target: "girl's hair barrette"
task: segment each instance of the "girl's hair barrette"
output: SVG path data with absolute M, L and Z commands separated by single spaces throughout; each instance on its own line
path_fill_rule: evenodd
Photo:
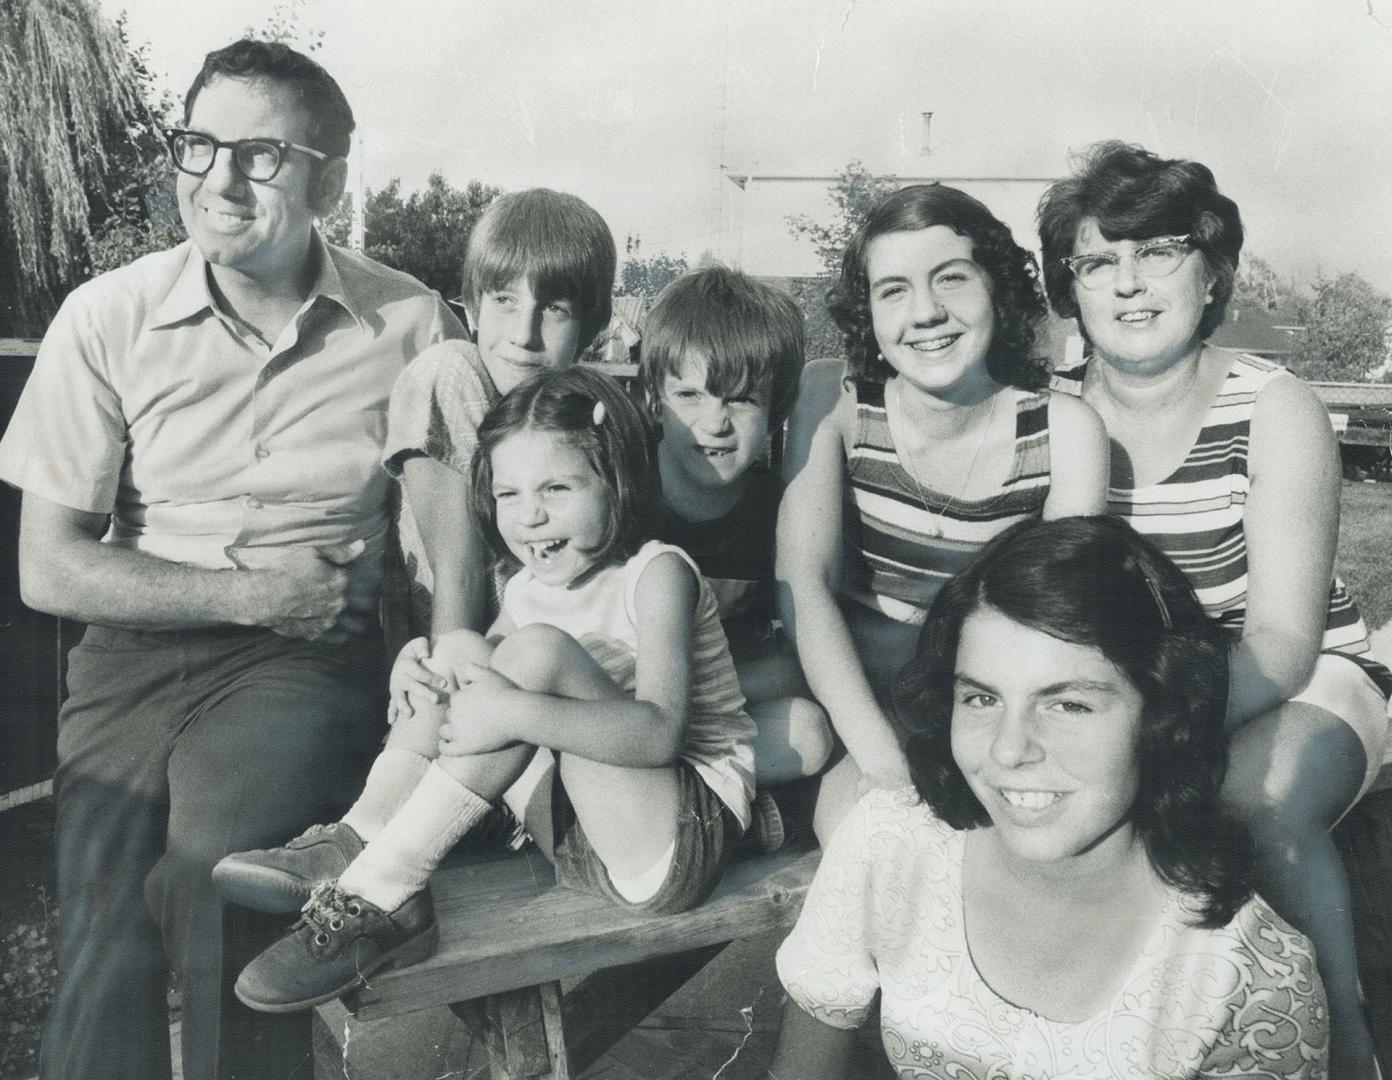
M 1172 629 L 1171 617 L 1158 584 L 1150 575 L 1143 570 L 1142 572 L 1143 578 L 1153 598 L 1159 613 L 1163 627 L 1167 630 Z
M 1161 590 L 1159 582 L 1154 578 L 1143 562 L 1134 555 L 1126 555 L 1124 562 L 1124 571 L 1138 574 L 1144 583 L 1153 600 L 1164 629 L 1169 630 L 1173 629 L 1171 616 Z
M 597 400 L 594 404 L 592 415 L 592 422 L 594 426 L 600 426 L 604 421 L 606 414 L 606 409 L 605 404 L 601 401 Z

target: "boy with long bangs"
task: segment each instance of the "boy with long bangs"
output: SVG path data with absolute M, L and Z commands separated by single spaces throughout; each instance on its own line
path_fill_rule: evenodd
M 473 340 L 449 342 L 423 354 L 401 376 L 392 394 L 383 464 L 404 486 L 400 536 L 412 586 L 412 632 L 430 635 L 432 641 L 454 628 L 485 629 L 495 614 L 501 582 L 491 580 L 491 557 L 467 504 L 468 477 L 478 427 L 488 409 L 517 384 L 540 369 L 569 367 L 609 321 L 617 255 L 610 230 L 595 209 L 574 195 L 538 188 L 500 195 L 489 205 L 471 233 L 463 270 L 463 296 Z M 394 694 L 395 708 L 408 708 L 403 694 Z
M 809 698 L 793 651 L 780 641 L 774 626 L 774 536 L 782 483 L 765 460 L 767 436 L 781 428 L 797 395 L 805 343 L 802 316 L 791 296 L 737 271 L 714 265 L 683 275 L 664 288 L 649 313 L 643 331 L 640 376 L 650 408 L 660 428 L 658 457 L 662 494 L 657 536 L 688 551 L 714 590 L 749 712 L 759 726 L 755 743 L 757 778 L 760 786 L 784 783 L 819 772 L 831 751 L 830 727 L 822 709 Z M 781 843 L 781 823 L 765 792 L 755 803 L 765 847 Z

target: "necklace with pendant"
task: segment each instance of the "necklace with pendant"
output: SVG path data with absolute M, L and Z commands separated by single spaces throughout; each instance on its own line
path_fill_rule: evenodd
M 998 391 L 992 397 L 987 417 L 971 457 L 966 474 L 955 495 L 946 495 L 942 511 L 935 513 L 930 505 L 918 476 L 920 465 L 907 437 L 895 440 L 896 449 L 902 447 L 902 455 L 908 460 L 900 466 L 912 482 L 928 518 L 932 531 L 927 534 L 931 538 L 939 538 L 945 535 L 943 521 L 947 514 L 961 501 L 969 486 L 985 442 L 990 432 L 997 402 L 1000 396 Z M 907 435 L 907 417 L 903 402 L 903 394 L 899 383 L 896 379 L 891 385 L 894 391 L 901 434 Z

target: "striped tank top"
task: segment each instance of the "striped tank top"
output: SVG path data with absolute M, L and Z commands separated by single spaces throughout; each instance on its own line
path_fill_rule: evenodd
M 1014 522 L 1040 516 L 1050 487 L 1048 393 L 1007 388 L 1004 394 L 1013 395 L 1016 413 L 1014 456 L 1008 476 L 998 491 L 982 500 L 961 500 L 918 485 L 900 462 L 888 422 L 884 384 L 858 380 L 850 383 L 856 396 L 854 441 L 847 460 L 849 484 L 845 510 L 847 574 L 843 594 L 863 605 L 904 623 L 921 624 L 941 585 L 964 568 L 983 545 Z
M 1193 447 L 1178 468 L 1161 482 L 1137 488 L 1108 488 L 1108 510 L 1148 537 L 1184 571 L 1204 607 L 1234 639 L 1240 636 L 1246 619 L 1247 559 L 1243 519 L 1249 487 L 1247 461 L 1251 419 L 1259 392 L 1274 379 L 1292 377 L 1277 364 L 1236 352 L 1230 369 L 1215 398 Z M 1336 576 L 1331 585 L 1322 650 L 1353 654 L 1368 652 L 1367 628 L 1343 583 Z M 1081 397 L 1087 362 L 1056 371 L 1054 388 Z

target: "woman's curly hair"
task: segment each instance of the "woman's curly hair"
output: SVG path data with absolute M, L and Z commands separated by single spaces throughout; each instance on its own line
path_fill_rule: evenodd
M 894 686 L 895 712 L 908 734 L 907 755 L 915 787 L 937 816 L 958 830 L 992 824 L 953 758 L 951 744 L 957 653 L 962 627 L 972 612 L 990 608 L 1020 624 L 1065 641 L 1096 648 L 1125 674 L 1142 696 L 1143 709 L 1137 754 L 1139 783 L 1130 817 L 1160 878 L 1191 896 L 1200 925 L 1223 926 L 1251 893 L 1252 844 L 1244 827 L 1225 813 L 1218 796 L 1228 760 L 1224 723 L 1227 692 L 1227 647 L 1220 629 L 1205 613 L 1185 576 L 1166 556 L 1119 518 L 1096 516 L 1020 522 L 990 541 L 969 567 L 943 587 L 932 605 L 913 659 L 904 668 Z
M 828 308 L 845 337 L 849 377 L 882 383 L 894 374 L 893 368 L 881 357 L 871 317 L 868 266 L 869 249 L 874 239 L 889 233 L 919 230 L 942 224 L 972 242 L 972 258 L 990 278 L 995 328 L 986 359 L 987 370 L 997 383 L 1035 390 L 1047 385 L 1051 370 L 1048 359 L 1034 355 L 1037 326 L 1047 312 L 1035 257 L 1015 242 L 1009 229 L 978 200 L 957 189 L 936 183 L 908 186 L 879 199 L 845 250 L 839 279 L 828 292 Z
M 1212 296 L 1197 327 L 1200 340 L 1205 340 L 1222 325 L 1235 280 L 1244 233 L 1237 204 L 1219 191 L 1212 171 L 1199 162 L 1182 159 L 1165 159 L 1136 145 L 1110 140 L 1096 143 L 1074 158 L 1074 174 L 1051 185 L 1042 197 L 1037 212 L 1047 294 L 1058 316 L 1078 318 L 1074 277 L 1062 259 L 1072 255 L 1079 228 L 1084 218 L 1095 218 L 1104 239 L 1142 241 L 1165 235 L 1189 235 L 1191 244 L 1201 252 L 1212 278 Z

